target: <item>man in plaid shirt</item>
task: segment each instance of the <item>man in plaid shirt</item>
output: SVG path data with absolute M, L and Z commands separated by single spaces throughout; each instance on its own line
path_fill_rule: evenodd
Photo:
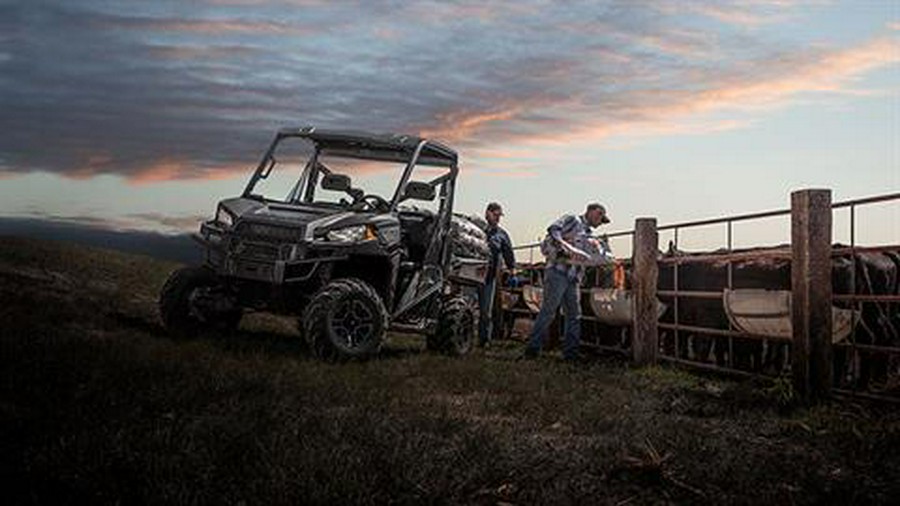
M 547 238 L 541 243 L 541 251 L 547 258 L 544 275 L 542 304 L 532 330 L 530 339 L 523 356 L 527 358 L 535 358 L 540 354 L 543 338 L 558 309 L 562 304 L 565 314 L 565 339 L 563 358 L 567 360 L 576 360 L 580 341 L 580 316 L 579 289 L 584 272 L 583 263 L 593 260 L 583 251 L 595 240 L 590 237 L 592 228 L 610 222 L 604 207 L 597 203 L 590 203 L 582 216 L 565 215 L 549 226 Z
M 503 215 L 502 206 L 496 202 L 491 202 L 486 206 L 485 217 L 487 224 L 485 232 L 490 250 L 490 256 L 485 281 L 480 296 L 479 346 L 485 347 L 491 342 L 493 335 L 493 306 L 495 299 L 501 257 L 509 270 L 515 270 L 515 258 L 512 248 L 512 244 L 507 232 L 499 226 L 500 219 Z

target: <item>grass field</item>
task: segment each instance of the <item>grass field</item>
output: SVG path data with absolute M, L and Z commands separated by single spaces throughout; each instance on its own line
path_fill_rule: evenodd
M 394 335 L 380 358 L 366 363 L 322 364 L 308 357 L 290 320 L 261 315 L 248 316 L 237 336 L 176 341 L 163 333 L 156 310 L 156 296 L 173 263 L 61 243 L 0 238 L 0 365 L 0 434 L 5 504 L 113 503 L 300 504 L 335 503 L 544 504 L 757 504 L 895 504 L 900 493 L 900 412 L 847 402 L 808 409 L 790 408 L 790 390 L 783 384 L 736 383 L 666 368 L 632 369 L 616 359 L 599 357 L 583 366 L 567 365 L 550 356 L 533 362 L 516 362 L 521 344 L 508 342 L 457 360 L 424 352 L 420 338 Z

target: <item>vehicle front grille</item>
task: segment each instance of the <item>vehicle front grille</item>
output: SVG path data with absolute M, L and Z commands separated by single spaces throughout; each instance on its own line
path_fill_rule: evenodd
M 239 236 L 243 238 L 272 241 L 275 242 L 298 242 L 303 240 L 305 230 L 303 226 L 293 227 L 283 226 L 264 223 L 242 222 L 237 225 L 236 231 Z
M 243 241 L 238 243 L 234 252 L 242 258 L 267 261 L 274 261 L 279 259 L 279 249 L 277 245 L 262 244 Z

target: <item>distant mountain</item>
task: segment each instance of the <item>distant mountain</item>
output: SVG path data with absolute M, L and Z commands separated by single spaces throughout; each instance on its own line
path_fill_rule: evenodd
M 171 260 L 188 264 L 195 264 L 202 261 L 202 248 L 187 234 L 168 235 L 153 232 L 137 231 L 120 231 L 82 224 L 34 218 L 22 218 L 0 217 L 0 235 L 57 240 L 107 248 L 125 252 L 142 254 L 161 259 Z

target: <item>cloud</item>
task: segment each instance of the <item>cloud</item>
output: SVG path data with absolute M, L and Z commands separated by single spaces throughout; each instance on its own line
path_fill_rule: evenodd
M 521 179 L 529 179 L 538 177 L 541 173 L 541 172 L 535 169 L 515 169 L 493 170 L 480 169 L 476 168 L 470 172 L 483 176 L 488 177 Z
M 164 180 L 224 177 L 253 168 L 277 128 L 305 125 L 428 134 L 450 141 L 470 158 L 517 149 L 533 151 L 535 143 L 614 139 L 619 146 L 641 136 L 701 134 L 743 127 L 772 107 L 783 107 L 799 97 L 874 93 L 858 88 L 858 80 L 868 73 L 897 63 L 897 36 L 891 33 L 843 47 L 771 40 L 763 31 L 729 28 L 787 22 L 802 15 L 809 3 L 781 1 L 691 2 L 685 10 L 664 2 L 483 3 L 479 2 L 413 3 L 399 10 L 387 2 L 352 2 L 216 0 L 186 4 L 172 0 L 125 6 L 98 0 L 22 2 L 0 6 L 0 150 L 5 172 L 49 171 L 79 178 L 112 173 L 141 184 Z
M 522 114 L 523 108 L 519 106 L 515 106 L 505 109 L 501 106 L 498 110 L 485 112 L 481 111 L 457 111 L 437 114 L 436 121 L 444 126 L 434 130 L 421 130 L 421 135 L 428 137 L 439 137 L 451 141 L 458 141 L 470 137 L 479 130 L 492 123 L 499 123 L 514 119 Z
M 180 160 L 164 159 L 148 165 L 136 168 L 133 172 L 127 175 L 129 182 L 136 184 L 144 184 L 178 179 L 183 180 L 209 180 L 224 179 L 243 174 L 249 174 L 253 168 L 244 165 L 230 166 L 199 166 L 188 160 Z
M 658 7 L 664 12 L 671 14 L 680 9 L 684 9 L 695 14 L 706 17 L 725 24 L 745 28 L 756 28 L 760 26 L 785 22 L 793 18 L 799 9 L 822 5 L 828 2 L 821 0 L 748 0 L 732 2 L 723 2 L 719 0 L 695 0 L 684 4 L 662 3 Z
M 292 36 L 302 36 L 314 34 L 319 30 L 312 27 L 300 26 L 274 20 L 256 21 L 251 21 L 240 19 L 194 19 L 188 18 L 182 19 L 158 17 L 132 17 L 95 14 L 90 23 L 93 27 L 104 29 L 134 30 L 152 32 L 179 32 L 184 34 L 219 35 L 236 34 Z
M 243 55 L 250 57 L 261 54 L 260 50 L 245 46 L 235 45 L 226 45 L 222 46 L 210 45 L 189 46 L 167 45 L 158 45 L 154 46 L 148 46 L 148 51 L 151 56 L 163 59 L 174 60 L 197 61 L 234 57 L 236 55 Z
M 617 91 L 614 97 L 601 93 L 595 97 L 602 106 L 595 109 L 583 106 L 567 110 L 568 129 L 523 136 L 522 141 L 545 143 L 597 140 L 617 136 L 639 137 L 669 135 L 702 134 L 741 128 L 752 123 L 752 117 L 744 116 L 703 122 L 691 120 L 701 115 L 724 111 L 751 113 L 786 105 L 799 96 L 811 93 L 846 94 L 860 96 L 870 96 L 876 93 L 870 90 L 857 90 L 852 87 L 857 78 L 870 71 L 900 62 L 900 41 L 892 37 L 879 37 L 855 47 L 837 50 L 820 49 L 765 57 L 749 61 L 727 73 L 719 70 L 697 74 L 696 85 L 688 89 L 641 89 Z M 489 122 L 476 122 L 479 127 L 490 128 Z M 556 102 L 547 107 L 559 107 L 562 103 Z M 513 116 L 512 121 L 523 119 Z

